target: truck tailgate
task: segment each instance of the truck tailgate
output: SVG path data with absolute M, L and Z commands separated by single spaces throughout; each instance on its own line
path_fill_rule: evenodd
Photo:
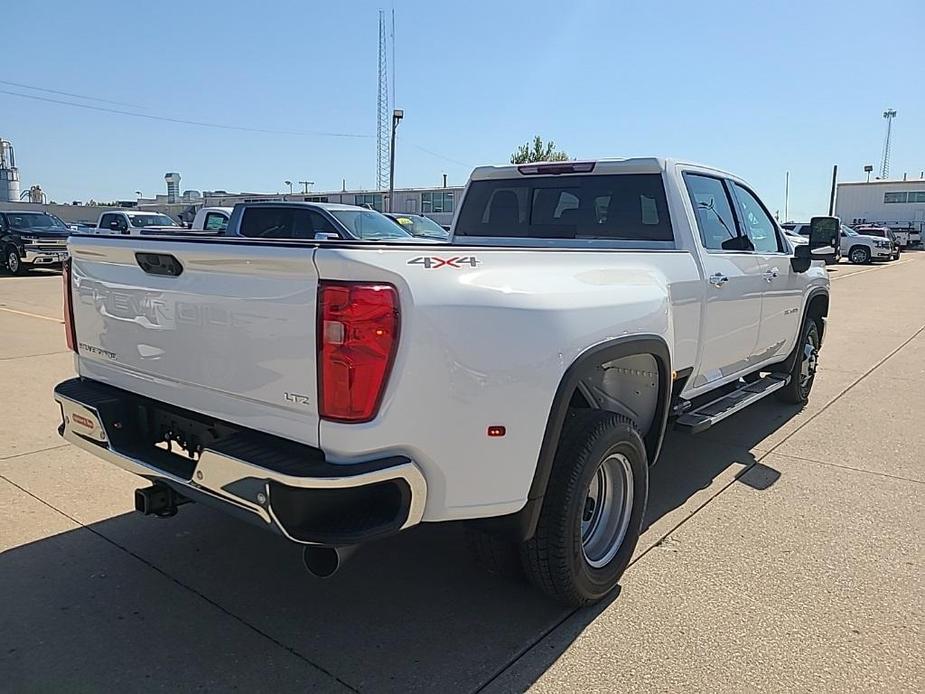
M 99 236 L 73 237 L 69 245 L 72 259 L 74 315 L 80 375 L 197 412 L 311 445 L 318 444 L 318 412 L 316 398 L 316 302 L 318 283 L 313 248 L 175 239 L 152 240 Z M 178 275 L 160 274 L 140 254 L 151 254 L 166 262 L 173 257 L 181 270 Z

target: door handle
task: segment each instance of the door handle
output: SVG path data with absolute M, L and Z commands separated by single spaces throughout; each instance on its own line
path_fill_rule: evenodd
M 711 275 L 708 280 L 712 285 L 716 287 L 720 287 L 728 282 L 728 277 L 718 272 Z
M 766 271 L 763 276 L 766 281 L 770 283 L 779 276 L 779 271 L 775 268 Z

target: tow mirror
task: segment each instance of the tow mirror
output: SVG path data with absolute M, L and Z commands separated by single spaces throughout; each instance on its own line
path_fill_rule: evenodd
M 836 217 L 827 216 L 823 217 L 813 217 L 810 222 L 809 249 L 813 259 L 824 259 L 834 256 L 840 243 L 840 219 Z
M 791 259 L 791 266 L 793 271 L 799 273 L 803 273 L 809 270 L 813 257 L 808 244 L 800 244 L 795 246 L 794 251 L 794 255 Z

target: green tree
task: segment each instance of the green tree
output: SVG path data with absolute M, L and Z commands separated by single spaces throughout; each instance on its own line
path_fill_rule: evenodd
M 561 151 L 557 151 L 555 143 L 550 140 L 544 144 L 540 136 L 536 135 L 532 143 L 528 142 L 520 146 L 511 156 L 510 160 L 512 164 L 519 164 L 550 161 L 565 161 L 570 158 L 567 153 Z

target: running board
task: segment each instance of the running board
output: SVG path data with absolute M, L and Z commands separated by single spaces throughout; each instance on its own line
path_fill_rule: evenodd
M 742 410 L 787 385 L 790 379 L 789 375 L 775 374 L 770 374 L 757 381 L 746 384 L 734 391 L 681 416 L 676 421 L 676 427 L 686 430 L 693 434 L 699 433 L 711 427 L 726 418 Z

